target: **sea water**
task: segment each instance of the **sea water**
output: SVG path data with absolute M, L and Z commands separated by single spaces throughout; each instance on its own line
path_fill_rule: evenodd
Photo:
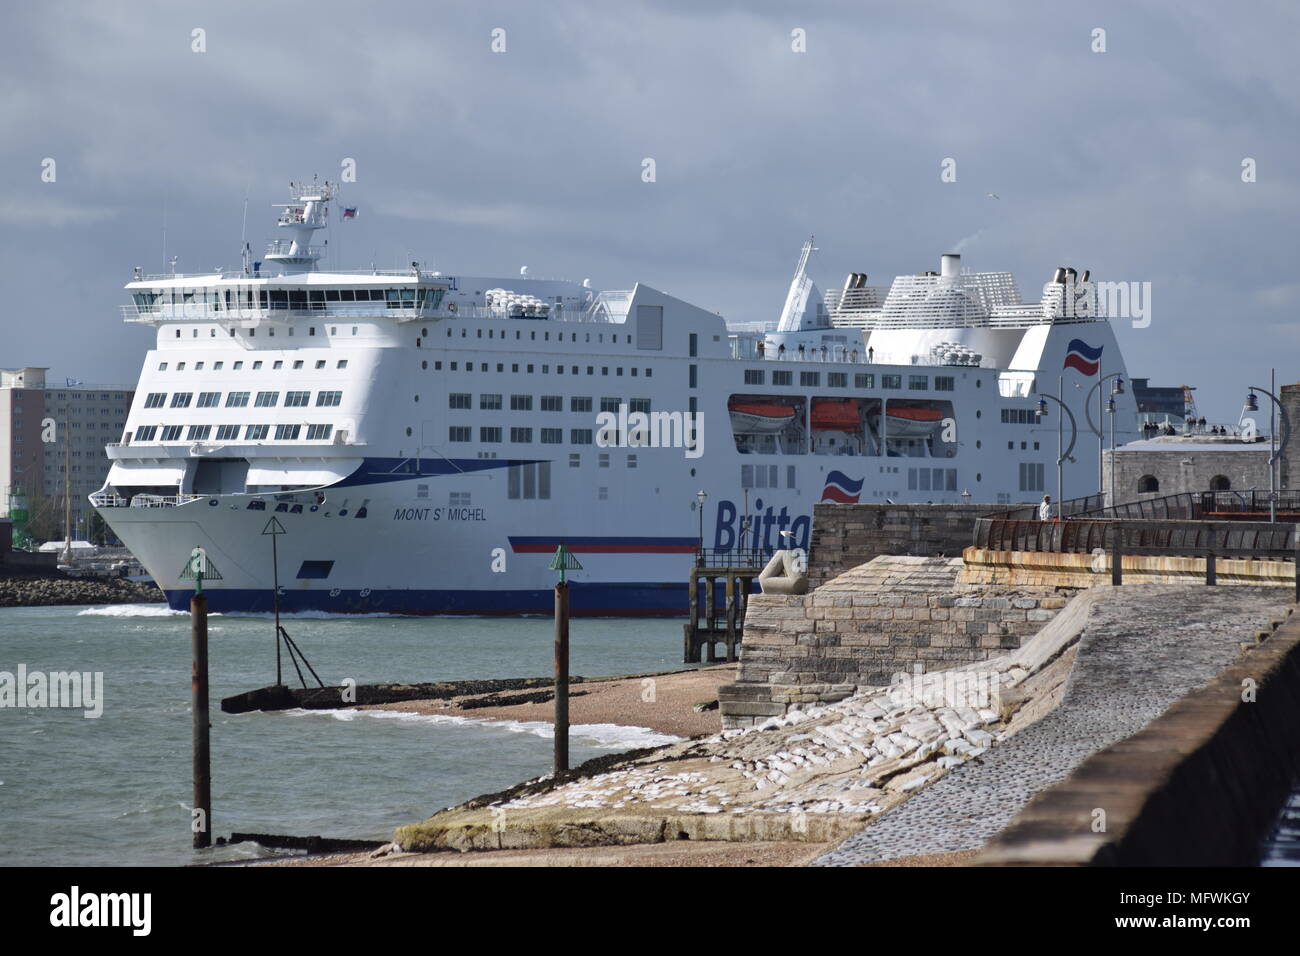
M 158 606 L 0 608 L 0 671 L 103 673 L 103 716 L 87 719 L 81 710 L 0 707 L 0 865 L 170 865 L 238 858 L 259 852 L 250 845 L 193 851 L 191 825 L 190 615 Z M 387 840 L 396 826 L 421 820 L 444 807 L 548 773 L 554 739 L 549 725 L 371 711 L 295 711 L 230 715 L 220 712 L 220 698 L 275 683 L 274 625 L 267 616 L 214 615 L 209 619 L 213 834 L 235 831 Z M 553 623 L 547 618 L 426 618 L 320 615 L 287 616 L 285 627 L 327 684 L 425 681 L 548 676 L 553 668 Z M 580 619 L 571 623 L 571 674 L 601 676 L 680 669 L 681 623 L 675 619 Z M 600 725 L 573 727 L 570 761 L 673 740 L 645 729 Z M 285 683 L 296 683 L 296 673 L 285 659 Z

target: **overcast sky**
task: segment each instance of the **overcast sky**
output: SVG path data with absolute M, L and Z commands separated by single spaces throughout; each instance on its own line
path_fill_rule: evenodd
M 639 280 L 740 322 L 775 319 L 804 237 L 816 233 L 815 276 L 824 289 L 857 270 L 884 284 L 897 274 L 936 268 L 939 254 L 959 247 L 968 268 L 1012 271 L 1029 298 L 1060 264 L 1091 269 L 1095 278 L 1153 283 L 1151 325 L 1117 324 L 1130 372 L 1163 384 L 1194 383 L 1207 418 L 1235 421 L 1248 383 L 1298 381 L 1298 117 L 1300 6 L 1284 3 L 864 3 L 552 2 L 49 3 L 7 7 L 0 42 L 0 267 L 5 293 L 0 367 L 50 366 L 53 380 L 134 383 L 153 332 L 119 321 L 132 266 L 163 272 L 166 253 L 185 271 L 238 266 L 245 197 L 254 250 L 273 234 L 273 209 L 294 177 L 337 177 L 345 157 L 357 160 L 357 179 L 342 195 L 361 215 L 329 230 L 339 264 L 392 266 L 418 258 L 446 271 L 590 278 L 597 287 L 624 288 Z M 956 159 L 957 182 L 941 183 L 941 162 Z M 1241 181 L 1244 158 L 1256 160 L 1257 182 Z M 56 160 L 56 182 L 41 182 L 44 159 Z M 806 53 L 792 51 L 792 30 L 806 31 Z M 505 53 L 491 51 L 493 29 L 505 29 Z M 655 159 L 656 182 L 642 182 L 643 159 Z M 1094 28 L 1105 29 L 1105 53 L 1092 52 Z M 206 52 L 193 52 L 195 28 L 205 31 Z

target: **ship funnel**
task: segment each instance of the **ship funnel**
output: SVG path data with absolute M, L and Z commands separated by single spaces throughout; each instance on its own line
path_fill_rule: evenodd
M 947 278 L 956 278 L 960 276 L 960 254 L 951 253 L 941 255 L 941 263 L 940 276 Z
M 859 273 L 857 276 L 857 280 L 855 286 L 858 289 L 865 288 L 868 278 L 867 274 L 863 273 Z
M 1066 271 L 1064 267 L 1057 267 L 1054 274 L 1053 283 L 1062 284 L 1065 282 L 1065 273 Z
M 1084 270 L 1081 281 L 1085 283 L 1089 281 L 1090 277 L 1090 270 Z
M 845 280 L 843 288 L 847 291 L 858 287 L 857 283 L 859 277 L 859 273 L 849 273 Z

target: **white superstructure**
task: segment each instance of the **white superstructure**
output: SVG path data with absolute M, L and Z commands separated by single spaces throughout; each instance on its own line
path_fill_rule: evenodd
M 785 529 L 806 547 L 816 501 L 1022 501 L 1056 491 L 1057 415 L 1040 422 L 1034 412 L 1039 392 L 1061 393 L 1084 429 L 1083 403 L 1101 376 L 1126 372 L 1109 324 L 1080 302 L 1066 269 L 1037 302 L 1023 303 L 1009 274 L 961 272 L 958 256 L 945 256 L 939 273 L 900 277 L 886 293 L 856 273 L 836 296 L 822 297 L 808 275 L 813 244 L 806 245 L 775 331 L 730 332 L 721 317 L 644 285 L 599 293 L 580 282 L 407 271 L 320 272 L 311 233 L 327 221 L 332 185 L 298 186 L 279 220 L 288 237 L 233 274 L 143 276 L 130 282 L 126 320 L 156 327 L 121 442 L 108 446 L 113 469 L 92 502 L 179 607 L 192 586 L 179 575 L 192 548 L 203 545 L 222 576 L 204 587 L 214 609 L 263 609 L 271 604 L 270 517 L 284 526 L 277 545 L 283 608 L 416 613 L 547 612 L 554 575 L 546 566 L 562 541 L 585 565 L 572 575 L 574 613 L 684 613 L 685 576 L 696 549 L 774 548 Z M 1096 492 L 1097 440 L 1082 433 L 1067 470 L 1066 496 Z M 1120 442 L 1135 435 L 1133 399 L 1117 395 Z

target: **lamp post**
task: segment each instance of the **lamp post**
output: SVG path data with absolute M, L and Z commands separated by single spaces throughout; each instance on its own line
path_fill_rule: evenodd
M 1049 399 L 1059 405 L 1069 420 L 1071 428 L 1071 434 L 1068 447 L 1062 449 L 1063 439 L 1063 434 L 1058 427 L 1057 488 L 1058 496 L 1057 507 L 1058 517 L 1064 518 L 1062 509 L 1064 501 L 1063 482 L 1063 462 L 1070 458 L 1077 438 L 1077 425 L 1075 417 L 1069 407 L 1060 398 L 1041 392 L 1035 412 L 1040 421 L 1048 415 L 1049 409 L 1047 403 Z
M 1099 444 L 1098 479 L 1099 495 L 1104 487 L 1104 421 L 1102 417 L 1103 409 L 1109 412 L 1111 417 L 1112 462 L 1111 475 L 1111 495 L 1113 500 L 1114 492 L 1114 470 L 1115 416 L 1116 407 L 1115 396 L 1125 394 L 1125 386 L 1122 373 L 1117 372 L 1101 377 L 1093 386 L 1084 402 L 1087 423 L 1091 431 L 1097 436 Z M 1093 392 L 1097 392 L 1099 405 L 1099 421 L 1094 425 L 1091 416 L 1091 400 Z M 1109 398 L 1103 407 L 1102 384 L 1111 379 L 1115 380 L 1112 385 Z
M 698 549 L 701 563 L 703 562 L 703 524 L 704 508 L 708 495 L 704 490 L 699 490 L 695 496 L 698 503 L 699 519 L 699 524 Z
M 1256 392 L 1264 393 L 1272 403 L 1270 411 L 1271 425 L 1274 408 L 1280 414 L 1282 435 L 1281 447 L 1285 448 L 1289 440 L 1291 427 L 1288 413 L 1280 401 L 1270 390 L 1257 386 L 1250 386 L 1245 411 L 1258 411 L 1259 407 Z M 1276 507 L 1278 479 L 1276 473 L 1276 464 L 1280 457 L 1280 451 L 1276 437 L 1276 429 L 1270 426 L 1270 455 L 1268 461 L 1269 467 L 1270 493 L 1269 497 L 1270 509 L 1270 522 L 1276 522 Z

